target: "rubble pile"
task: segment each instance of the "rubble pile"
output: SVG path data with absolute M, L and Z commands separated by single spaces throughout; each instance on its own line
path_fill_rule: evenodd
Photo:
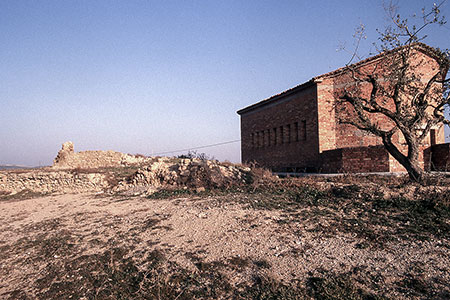
M 150 164 L 142 166 L 131 176 L 125 180 L 121 181 L 114 189 L 114 191 L 121 191 L 136 187 L 149 187 L 155 189 L 163 187 L 175 187 L 180 186 L 192 188 L 227 188 L 234 185 L 240 185 L 246 183 L 251 168 L 235 165 L 221 163 L 217 161 L 194 159 L 175 159 L 169 160 L 161 158 Z

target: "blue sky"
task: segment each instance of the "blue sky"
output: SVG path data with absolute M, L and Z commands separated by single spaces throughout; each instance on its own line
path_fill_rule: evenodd
M 63 142 L 70 140 L 75 143 L 75 150 L 113 150 L 129 153 L 150 154 L 240 139 L 237 110 L 306 81 L 312 77 L 343 66 L 349 59 L 349 53 L 336 51 L 342 42 L 351 48 L 354 30 L 362 21 L 367 27 L 368 39 L 361 50 L 367 53 L 372 49 L 370 45 L 377 37 L 375 29 L 384 27 L 387 21 L 381 1 L 366 0 L 354 1 L 170 1 L 91 1 L 41 1 L 1 0 L 0 8 L 0 164 L 49 165 Z M 221 160 L 240 161 L 240 144 L 233 144 L 200 150 Z M 450 24 L 429 32 L 427 44 L 450 49 Z M 406 16 L 432 5 L 433 1 L 413 1 L 399 0 L 400 12 Z M 450 19 L 450 4 L 445 2 L 442 11 Z

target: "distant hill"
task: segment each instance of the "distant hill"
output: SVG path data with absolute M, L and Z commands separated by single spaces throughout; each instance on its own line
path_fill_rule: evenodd
M 0 165 L 0 170 L 11 169 L 28 169 L 33 167 L 24 166 L 14 165 Z

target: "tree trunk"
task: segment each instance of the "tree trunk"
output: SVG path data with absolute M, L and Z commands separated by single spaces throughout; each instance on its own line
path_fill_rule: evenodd
M 414 162 L 407 159 L 405 164 L 404 162 L 404 164 L 400 162 L 405 168 L 406 169 L 411 180 L 421 183 L 423 179 L 424 172 L 419 166 L 418 161 L 416 161 Z
M 406 169 L 411 180 L 421 183 L 423 179 L 424 172 L 420 166 L 418 159 L 419 155 L 418 148 L 410 149 L 409 150 L 414 152 L 412 155 L 406 156 L 398 150 L 398 148 L 389 140 L 383 138 L 383 143 L 388 152 Z

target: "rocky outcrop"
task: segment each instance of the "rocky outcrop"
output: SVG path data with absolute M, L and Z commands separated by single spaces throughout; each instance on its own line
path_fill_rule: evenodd
M 55 159 L 54 158 L 53 168 L 58 169 L 66 169 L 81 168 L 85 169 L 90 168 L 116 167 L 140 164 L 150 161 L 151 159 L 147 157 L 131 155 L 109 150 L 110 151 L 90 151 L 74 152 L 74 146 L 72 142 L 67 142 L 62 145 L 62 149 L 58 153 Z

